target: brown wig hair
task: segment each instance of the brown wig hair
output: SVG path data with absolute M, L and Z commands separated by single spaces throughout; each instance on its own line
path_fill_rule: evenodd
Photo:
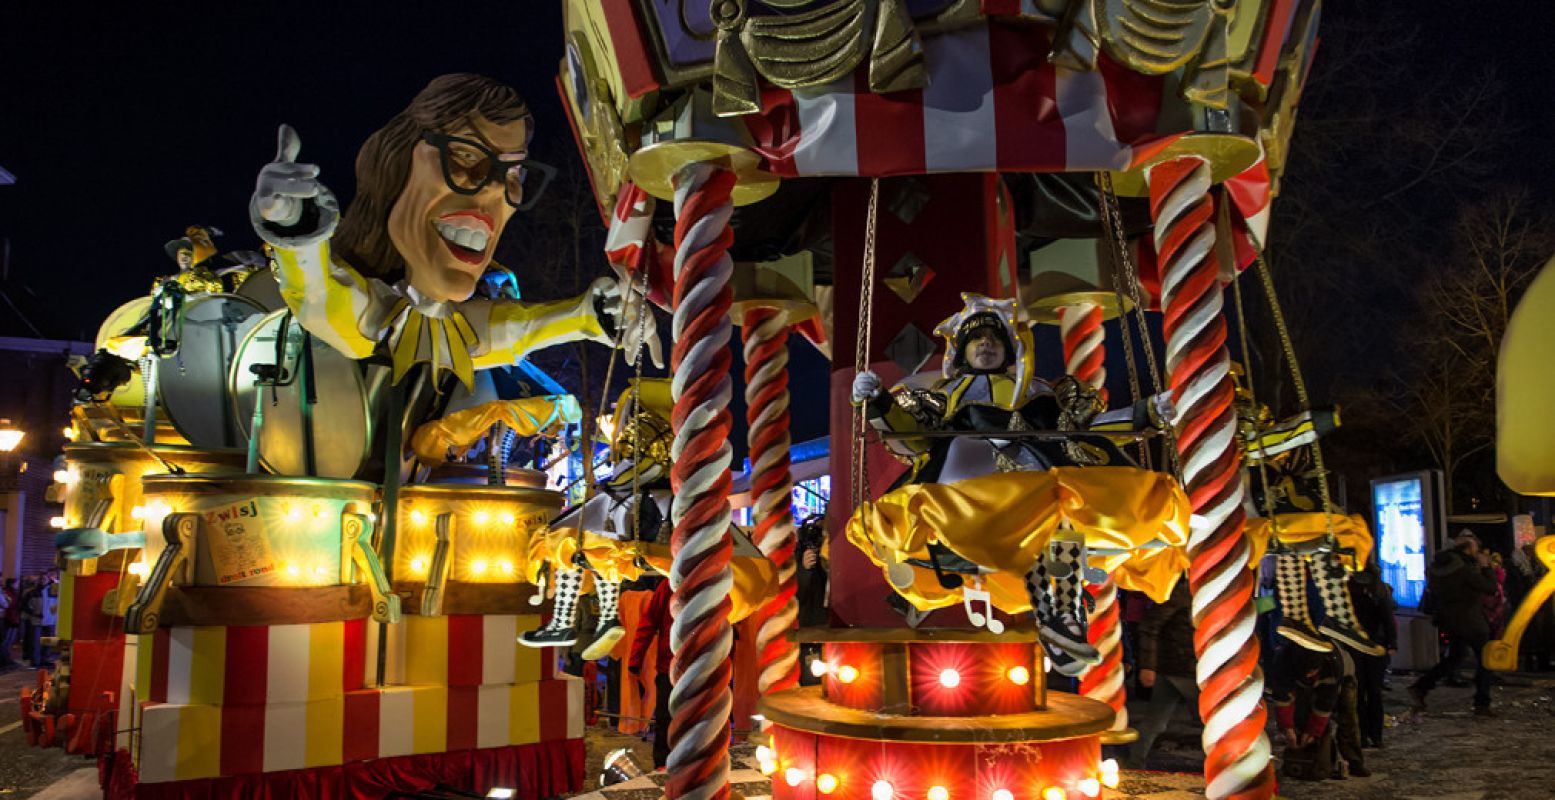
M 339 223 L 332 242 L 335 251 L 362 274 L 393 282 L 404 275 L 406 264 L 387 233 L 387 221 L 392 208 L 409 178 L 412 152 L 426 130 L 450 134 L 460 124 L 477 114 L 498 125 L 528 119 L 528 135 L 533 137 L 533 117 L 524 100 L 513 88 L 488 78 L 470 73 L 455 73 L 437 77 L 415 96 L 409 105 L 363 143 L 356 160 L 356 195 Z

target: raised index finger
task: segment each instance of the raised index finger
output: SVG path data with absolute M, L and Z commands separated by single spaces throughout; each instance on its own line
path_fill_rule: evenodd
M 283 123 L 279 126 L 277 136 L 277 151 L 275 161 L 280 162 L 294 162 L 300 152 L 300 137 L 292 126 Z

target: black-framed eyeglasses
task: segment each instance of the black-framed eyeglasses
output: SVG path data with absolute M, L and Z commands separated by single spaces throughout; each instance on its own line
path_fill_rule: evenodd
M 533 207 L 543 195 L 546 188 L 557 172 L 554 167 L 531 159 L 504 159 L 490 148 L 476 140 L 425 130 L 421 139 L 437 148 L 446 185 L 458 194 L 475 195 L 494 181 L 502 181 L 506 202 L 518 210 L 526 210 Z

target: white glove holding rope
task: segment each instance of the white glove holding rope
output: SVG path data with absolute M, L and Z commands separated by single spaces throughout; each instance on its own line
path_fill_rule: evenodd
M 851 392 L 851 400 L 854 405 L 860 405 L 878 396 L 881 392 L 882 382 L 878 375 L 872 371 L 866 370 L 857 374 L 853 380 Z

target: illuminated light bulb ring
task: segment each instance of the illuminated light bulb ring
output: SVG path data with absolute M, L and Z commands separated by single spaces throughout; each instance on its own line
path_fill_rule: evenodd
M 954 669 L 946 669 L 941 671 L 938 678 L 940 684 L 947 688 L 954 688 L 960 685 L 961 679 L 959 672 Z
M 788 389 L 787 325 L 780 310 L 764 307 L 747 309 L 743 326 L 748 438 L 751 466 L 752 515 L 755 526 L 754 541 L 758 548 L 777 566 L 779 587 L 758 612 L 757 650 L 760 667 L 758 690 L 762 695 L 798 685 L 799 649 L 786 635 L 797 626 L 798 609 L 795 555 L 796 541 L 792 510 L 792 480 L 790 466 L 790 395 Z
M 673 398 L 671 586 L 673 591 L 670 639 L 672 649 L 668 775 L 666 797 L 696 800 L 723 800 L 729 796 L 727 749 L 732 701 L 730 692 L 732 633 L 728 620 L 732 584 L 729 493 L 732 452 L 728 440 L 732 422 L 727 408 L 732 392 L 729 349 L 732 261 L 730 257 L 733 172 L 700 162 L 683 168 L 675 177 L 676 242 L 671 390 Z
M 928 800 L 950 800 L 950 794 L 948 789 L 942 785 L 935 785 L 929 789 L 926 796 Z
M 1122 658 L 1120 610 L 1116 583 L 1110 579 L 1100 584 L 1088 584 L 1086 588 L 1095 601 L 1095 607 L 1088 620 L 1087 641 L 1099 651 L 1101 658 L 1099 663 L 1088 668 L 1080 674 L 1080 693 L 1084 696 L 1108 704 L 1116 714 L 1111 730 L 1118 731 L 1128 727 L 1128 717 Z
M 1258 641 L 1254 636 L 1253 577 L 1247 567 L 1252 552 L 1244 534 L 1243 489 L 1239 476 L 1240 458 L 1236 443 L 1236 420 L 1218 263 L 1214 255 L 1215 229 L 1209 164 L 1190 156 L 1156 164 L 1147 172 L 1157 260 L 1162 266 L 1163 325 L 1166 336 L 1166 371 L 1178 417 L 1177 447 L 1186 490 L 1193 508 L 1189 547 L 1196 672 L 1204 730 L 1206 794 L 1209 798 L 1272 798 L 1276 784 L 1270 764 L 1270 745 L 1266 735 Z

